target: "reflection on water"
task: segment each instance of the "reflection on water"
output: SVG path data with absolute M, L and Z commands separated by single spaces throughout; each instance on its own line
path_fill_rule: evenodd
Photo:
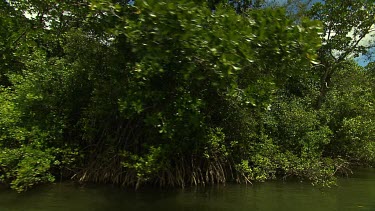
M 289 181 L 285 182 L 280 181 L 261 183 L 257 183 L 251 186 L 241 185 L 231 185 L 200 188 L 194 187 L 181 190 L 161 190 L 157 189 L 127 190 L 109 186 L 92 186 L 80 187 L 70 183 L 66 183 L 43 186 L 25 193 L 19 194 L 8 190 L 0 189 L 0 210 L 53 210 L 77 210 L 81 211 L 88 210 L 164 210 L 229 210 L 233 211 L 240 210 L 301 210 L 305 211 L 314 210 L 375 210 L 375 169 L 364 169 L 357 172 L 349 178 L 343 178 L 339 180 L 339 186 L 325 189 L 314 187 L 307 183 L 293 182 Z

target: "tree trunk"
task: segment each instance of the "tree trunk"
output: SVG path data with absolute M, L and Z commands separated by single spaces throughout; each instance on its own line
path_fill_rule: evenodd
M 321 78 L 320 88 L 319 93 L 318 99 L 317 99 L 315 107 L 317 110 L 321 109 L 323 103 L 325 99 L 329 89 L 331 85 L 331 80 L 333 72 L 333 69 L 330 65 L 329 67 L 325 67 L 325 70 L 323 75 Z

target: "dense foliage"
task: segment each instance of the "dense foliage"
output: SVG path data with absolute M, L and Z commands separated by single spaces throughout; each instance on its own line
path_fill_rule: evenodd
M 360 67 L 348 57 L 354 53 L 364 53 L 369 47 L 361 47 L 357 41 L 343 38 L 352 26 L 344 24 L 342 19 L 325 20 L 330 7 L 337 7 L 338 1 L 328 1 L 324 4 L 316 3 L 303 17 L 291 18 L 283 7 L 265 7 L 263 1 L 231 1 L 227 4 L 219 1 L 138 1 L 133 5 L 118 1 L 91 0 L 49 1 L 13 1 L 0 0 L 1 16 L 0 63 L 0 181 L 18 191 L 24 191 L 39 183 L 52 182 L 57 178 L 66 178 L 84 182 L 89 181 L 138 187 L 143 184 L 157 184 L 163 186 L 179 186 L 221 183 L 228 181 L 247 182 L 290 177 L 308 180 L 315 184 L 333 185 L 336 173 L 349 171 L 350 164 L 371 165 L 375 160 L 374 65 L 370 63 L 367 68 Z M 342 12 L 352 12 L 351 17 L 364 25 L 356 28 L 361 37 L 368 34 L 372 25 L 363 21 L 374 14 L 374 5 L 366 1 L 353 1 L 353 5 L 340 4 Z M 327 37 L 327 24 L 336 21 L 344 30 L 338 29 L 334 38 Z M 354 45 L 354 52 L 346 48 L 348 42 Z M 341 53 L 337 58 L 331 53 L 336 51 Z

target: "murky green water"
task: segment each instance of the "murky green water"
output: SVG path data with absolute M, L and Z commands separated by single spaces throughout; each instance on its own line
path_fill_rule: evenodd
M 322 189 L 314 187 L 307 183 L 293 182 L 276 182 L 258 183 L 251 186 L 237 185 L 216 186 L 207 188 L 188 188 L 184 190 L 169 190 L 145 189 L 137 191 L 127 190 L 109 186 L 94 186 L 80 187 L 67 183 L 44 186 L 20 195 L 8 190 L 0 190 L 0 211 L 15 210 L 65 210 L 69 211 L 99 210 L 109 211 L 114 210 L 226 210 L 234 211 L 241 210 L 284 210 L 288 211 L 295 210 L 301 211 L 320 210 L 375 210 L 375 169 L 364 169 L 357 172 L 349 178 L 343 178 L 339 180 L 339 186 L 329 189 Z

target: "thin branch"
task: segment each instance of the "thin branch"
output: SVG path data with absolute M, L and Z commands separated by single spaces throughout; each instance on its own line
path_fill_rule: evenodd
M 348 50 L 339 57 L 338 61 L 341 61 L 345 59 L 349 54 L 353 52 L 353 49 L 357 48 L 360 41 L 362 41 L 367 34 L 368 36 L 371 26 L 370 26 L 364 31 L 367 33 L 363 33 L 356 42 L 349 47 L 349 50 Z
M 14 42 L 13 40 L 12 46 L 16 45 L 23 36 L 25 36 L 28 31 L 29 30 L 25 30 Z

